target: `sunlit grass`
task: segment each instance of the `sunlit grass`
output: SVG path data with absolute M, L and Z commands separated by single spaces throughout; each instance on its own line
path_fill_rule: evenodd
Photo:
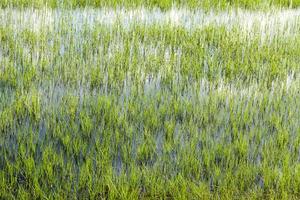
M 300 57 L 299 10 L 275 10 L 261 11 L 229 10 L 220 12 L 183 9 L 162 10 L 161 9 L 113 8 L 67 10 L 53 9 L 2 9 L 0 15 L 0 198 L 9 199 L 157 199 L 294 199 L 300 198 L 300 167 L 299 163 L 300 127 Z
M 187 7 L 191 9 L 197 8 L 210 9 L 226 9 L 230 7 L 238 7 L 250 9 L 269 9 L 270 7 L 285 8 L 292 8 L 300 6 L 300 0 L 200 0 L 184 0 L 186 1 L 178 0 L 138 0 L 77 0 L 2 0 L 0 3 L 1 8 L 14 7 L 21 8 L 28 7 L 43 8 L 41 7 L 60 8 L 70 8 L 95 7 L 111 7 L 116 8 L 118 7 L 135 8 L 143 6 L 150 8 L 156 7 L 165 10 L 169 9 L 174 6 L 181 7 Z

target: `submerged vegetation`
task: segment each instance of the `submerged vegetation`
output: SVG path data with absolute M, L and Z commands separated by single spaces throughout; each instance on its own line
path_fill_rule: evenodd
M 71 10 L 44 8 L 40 10 L 5 8 L 0 13 L 0 199 L 238 199 L 300 199 L 300 56 L 300 14 L 298 10 L 279 10 L 259 11 L 229 10 L 219 13 L 173 9 L 167 11 L 140 9 L 83 9 Z M 31 6 L 32 0 L 18 1 L 1 1 L 0 5 Z M 171 1 L 149 1 L 149 7 L 164 3 L 168 9 Z M 244 5 L 260 5 L 258 1 L 239 1 Z M 292 1 L 271 1 L 288 7 Z M 57 1 L 34 1 L 41 5 Z M 83 1 L 94 7 L 93 1 Z

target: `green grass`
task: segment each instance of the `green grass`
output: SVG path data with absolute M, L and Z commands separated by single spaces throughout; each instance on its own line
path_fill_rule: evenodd
M 4 20 L 0 21 L 0 193 L 0 199 L 201 199 L 300 199 L 300 169 L 299 160 L 300 134 L 300 75 L 299 58 L 300 46 L 299 17 L 287 21 L 284 31 L 280 31 L 281 25 L 271 23 L 269 28 L 261 29 L 259 25 L 263 21 L 256 21 L 251 29 L 244 29 L 245 24 L 242 20 L 230 25 L 214 23 L 196 26 L 190 29 L 183 26 L 165 22 L 149 24 L 133 22 L 129 25 L 121 19 L 111 24 L 92 22 L 79 10 L 79 17 L 74 20 L 76 13 L 44 10 L 8 10 Z M 48 13 L 55 22 L 47 20 Z M 22 18 L 17 13 L 26 13 Z M 27 16 L 40 16 L 33 19 Z M 32 20 L 37 27 L 31 25 Z
M 280 7 L 298 7 L 300 4 L 300 0 L 199 0 L 159 0 L 98 0 L 2 0 L 0 3 L 0 7 L 4 8 L 7 7 L 35 7 L 37 8 L 46 6 L 53 8 L 64 7 L 68 8 L 83 7 L 122 7 L 133 8 L 142 6 L 149 8 L 157 7 L 163 9 L 168 9 L 174 6 L 183 6 L 188 7 L 193 9 L 202 8 L 206 9 L 213 8 L 219 8 L 223 9 L 229 7 L 239 7 L 253 9 L 263 8 L 267 8 L 271 6 Z

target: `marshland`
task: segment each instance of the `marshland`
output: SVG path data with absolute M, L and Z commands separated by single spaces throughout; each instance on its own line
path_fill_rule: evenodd
M 89 0 L 2 0 L 0 4 L 0 199 L 300 199 L 300 7 L 300 1 L 295 0 L 215 1 L 178 0 L 148 1 L 111 0 L 107 1 Z

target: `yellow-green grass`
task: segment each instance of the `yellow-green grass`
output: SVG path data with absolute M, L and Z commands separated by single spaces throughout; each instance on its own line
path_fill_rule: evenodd
M 300 167 L 299 163 L 300 131 L 300 70 L 299 63 L 300 41 L 298 12 L 289 10 L 263 13 L 250 12 L 251 20 L 241 14 L 224 13 L 207 23 L 213 17 L 186 11 L 186 22 L 174 19 L 150 22 L 156 13 L 149 13 L 143 22 L 141 13 L 137 14 L 134 22 L 127 21 L 126 14 L 111 21 L 100 20 L 103 10 L 79 10 L 75 11 L 59 10 L 9 10 L 2 10 L 0 35 L 0 198 L 9 199 L 205 199 L 300 199 Z M 240 16 L 235 20 L 219 21 L 229 15 Z M 164 19 L 177 15 L 167 14 Z M 122 10 L 110 11 L 117 14 Z M 196 23 L 199 16 L 204 18 Z M 193 19 L 195 24 L 188 25 Z
M 24 7 L 32 7 L 39 8 L 43 7 L 58 8 L 64 7 L 65 8 L 69 8 L 92 7 L 96 8 L 103 7 L 121 7 L 132 8 L 141 7 L 153 8 L 157 7 L 163 9 L 168 9 L 175 6 L 182 6 L 187 7 L 191 9 L 212 9 L 210 8 L 219 9 L 224 9 L 230 7 L 238 7 L 252 9 L 268 9 L 269 7 L 290 8 L 294 8 L 300 5 L 300 0 L 2 0 L 0 3 L 0 7 L 4 8 L 9 7 L 21 8 Z

